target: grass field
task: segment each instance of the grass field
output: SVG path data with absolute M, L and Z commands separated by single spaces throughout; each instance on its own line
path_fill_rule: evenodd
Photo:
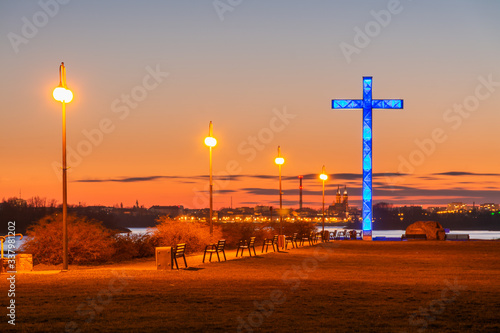
M 396 242 L 337 241 L 248 258 L 201 264 L 199 257 L 188 257 L 189 270 L 157 271 L 153 259 L 121 264 L 92 267 L 70 267 L 69 272 L 50 271 L 55 267 L 36 267 L 37 271 L 29 273 L 18 273 L 16 277 L 16 327 L 9 325 L 5 314 L 0 327 L 1 332 L 163 332 L 337 332 L 500 332 L 500 241 L 442 242 L 424 241 Z M 6 275 L 2 275 L 2 306 L 5 313 L 8 300 Z M 228 253 L 228 257 L 234 258 L 234 253 Z

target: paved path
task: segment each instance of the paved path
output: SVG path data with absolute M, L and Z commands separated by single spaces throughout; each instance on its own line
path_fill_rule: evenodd
M 98 270 L 123 269 L 132 270 L 157 270 L 155 258 L 148 258 L 136 259 L 129 261 L 100 265 L 98 266 L 89 266 L 69 265 L 69 270 L 81 270 L 85 269 Z M 210 255 L 208 253 L 205 259 L 205 263 L 203 263 L 203 252 L 197 252 L 197 253 L 186 255 L 186 260 L 189 267 L 195 267 L 203 265 L 217 264 L 217 256 L 214 252 L 212 256 L 212 262 L 208 261 Z M 52 274 L 61 273 L 62 265 L 54 266 L 49 269 L 35 266 L 34 271 L 20 272 L 17 273 L 30 274 Z M 236 257 L 236 249 L 225 251 L 227 260 L 237 260 L 249 257 L 248 249 L 247 251 L 246 249 L 242 257 L 240 252 L 238 257 Z M 261 257 L 269 253 L 273 253 L 271 246 L 268 252 L 261 253 L 262 246 L 256 245 L 255 248 L 257 256 Z M 182 258 L 178 258 L 179 269 L 184 269 L 184 264 Z M 279 252 L 285 252 L 294 251 L 290 244 L 287 250 L 280 248 Z M 222 253 L 218 253 L 222 261 L 224 260 Z M 300 247 L 307 247 L 310 245 L 298 246 Z M 252 250 L 252 252 L 252 258 L 254 255 Z

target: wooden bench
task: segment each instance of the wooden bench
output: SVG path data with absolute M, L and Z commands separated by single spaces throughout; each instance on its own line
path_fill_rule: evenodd
M 225 246 L 226 240 L 222 239 L 224 240 L 219 240 L 217 244 L 210 244 L 205 247 L 203 259 L 203 264 L 204 262 L 207 252 L 210 253 L 209 262 L 211 262 L 211 260 L 213 253 L 216 253 L 219 262 L 220 262 L 220 258 L 219 253 L 220 252 L 223 254 L 225 262 L 227 260 L 225 254 Z
M 351 230 L 347 232 L 349 239 L 354 240 L 356 239 L 356 230 Z
M 297 238 L 298 234 L 296 233 L 294 233 L 291 237 L 289 236 L 285 238 L 285 251 L 287 248 L 287 244 L 290 243 L 292 244 L 292 248 L 294 248 L 298 247 L 297 244 Z
M 403 240 L 427 240 L 427 235 L 425 234 L 403 234 L 401 238 Z
M 172 246 L 171 259 L 171 269 L 173 269 L 173 265 L 174 261 L 177 269 L 178 270 L 179 268 L 177 258 L 183 257 L 182 258 L 184 259 L 185 267 L 188 268 L 185 255 L 186 245 L 186 243 L 181 243 L 183 244 L 178 244 L 173 247 Z
M 318 243 L 321 238 L 322 241 L 322 234 L 321 232 L 317 232 L 315 233 L 314 234 L 313 241 L 314 243 Z
M 268 250 L 269 245 L 271 245 L 273 249 L 273 251 L 277 251 L 275 250 L 277 249 L 279 253 L 278 242 L 278 235 L 274 235 L 272 239 L 268 238 L 264 239 L 263 245 L 262 248 L 262 254 L 264 251 L 264 247 L 266 247 L 266 253 Z M 276 249 L 275 248 L 276 245 Z
M 240 240 L 237 248 L 236 257 L 238 257 L 238 254 L 241 249 L 241 256 L 243 256 L 243 253 L 244 249 L 248 249 L 250 257 L 251 255 L 251 249 L 253 249 L 254 253 L 255 257 L 256 256 L 255 245 L 255 241 L 256 237 L 251 237 L 249 241 L 245 240 Z
M 340 240 L 342 236 L 343 239 L 346 239 L 346 230 L 340 230 L 342 231 L 338 231 L 336 235 L 336 239 L 339 240 Z
M 308 241 L 310 246 L 311 245 L 312 245 L 314 241 L 314 232 L 312 232 L 307 236 L 305 236 L 305 235 L 301 237 L 301 245 L 304 245 L 305 242 Z

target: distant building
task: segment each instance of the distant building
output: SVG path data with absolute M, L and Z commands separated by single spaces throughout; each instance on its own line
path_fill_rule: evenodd
M 329 206 L 328 211 L 329 215 L 335 217 L 344 219 L 349 217 L 349 213 L 348 194 L 346 186 L 344 186 L 344 190 L 342 195 L 341 193 L 340 186 L 338 186 L 335 201 L 332 205 Z
M 426 210 L 430 213 L 436 213 L 442 211 L 446 211 L 447 209 L 446 207 L 432 206 L 433 207 L 428 207 Z
M 485 204 L 481 204 L 479 208 L 480 211 L 487 211 L 494 212 L 499 211 L 499 207 L 500 205 L 492 203 L 483 203 Z
M 95 205 L 97 206 L 92 206 L 82 207 L 86 210 L 90 212 L 105 212 L 110 213 L 113 211 L 113 207 L 101 206 L 99 206 Z
M 256 207 L 255 205 L 254 211 L 255 213 L 266 214 L 270 213 L 271 207 L 272 206 L 268 206 L 258 205 Z
M 184 215 L 184 208 L 182 205 L 172 206 L 163 206 L 155 205 L 149 208 L 150 212 L 161 215 L 167 215 L 172 218 L 174 218 L 180 215 Z
M 467 205 L 462 202 L 452 202 L 448 204 L 447 212 L 459 212 L 466 211 L 467 209 Z

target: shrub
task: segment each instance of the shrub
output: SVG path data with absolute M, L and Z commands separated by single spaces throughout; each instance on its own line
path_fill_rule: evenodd
M 236 247 L 238 243 L 241 239 L 249 240 L 250 237 L 256 237 L 256 242 L 262 242 L 264 238 L 270 238 L 275 234 L 279 232 L 279 230 L 268 224 L 259 224 L 244 222 L 239 222 L 235 223 L 225 223 L 221 225 L 223 236 L 226 240 L 227 247 Z
M 298 221 L 293 223 L 289 222 L 284 222 L 283 225 L 283 233 L 290 236 L 294 233 L 298 233 L 299 236 L 308 235 L 313 231 L 315 232 L 317 231 L 317 227 L 314 223 Z
M 112 257 L 115 252 L 114 242 L 110 231 L 104 227 L 100 222 L 83 217 L 79 217 L 72 215 L 67 215 L 68 244 L 68 263 L 73 264 L 81 264 L 98 263 L 107 261 Z M 53 264 L 58 264 L 62 263 L 62 214 L 54 214 L 43 217 L 27 229 L 27 239 L 23 246 L 22 250 L 32 254 L 34 263 Z
M 131 259 L 138 258 L 149 257 L 154 255 L 154 247 L 151 241 L 151 234 L 117 234 L 114 237 L 115 256 L 114 254 L 113 259 L 115 261 L 129 260 Z
M 212 237 L 210 234 L 209 226 L 205 223 L 193 222 L 182 222 L 169 219 L 167 216 L 162 216 L 157 219 L 158 224 L 155 229 L 152 230 L 153 235 L 152 244 L 155 246 L 173 246 L 180 243 L 186 243 L 187 245 L 186 251 L 189 252 L 203 251 L 207 244 L 214 243 L 223 237 L 218 225 L 214 225 Z

